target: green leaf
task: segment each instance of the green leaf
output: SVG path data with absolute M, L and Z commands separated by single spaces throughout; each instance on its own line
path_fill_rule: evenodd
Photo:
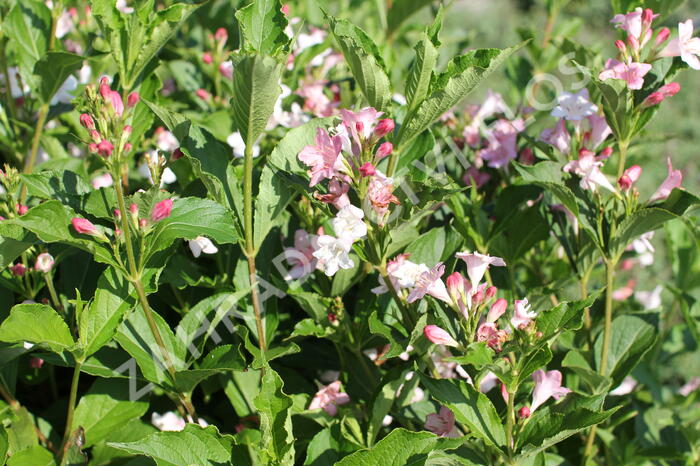
M 4 426 L 0 426 L 0 462 L 4 462 L 7 456 L 9 444 L 8 436 L 7 431 Z
M 196 368 L 183 371 L 177 371 L 175 379 L 175 383 L 179 391 L 186 393 L 191 393 L 198 384 L 213 375 L 229 371 L 242 371 L 246 369 L 246 362 L 240 351 L 240 347 L 231 345 L 220 345 L 206 355 Z
M 256 53 L 262 55 L 275 56 L 287 52 L 290 40 L 285 32 L 288 22 L 286 16 L 282 11 L 282 3 L 278 0 L 256 0 L 236 12 L 235 16 L 238 21 L 244 39 L 243 44 L 243 50 L 247 53 Z
M 6 30 L 7 35 L 15 49 L 22 80 L 35 92 L 39 87 L 40 78 L 34 75 L 35 64 L 44 56 L 48 48 L 51 25 L 51 11 L 42 2 L 34 0 L 16 2 L 14 7 L 10 10 L 3 24 Z
M 216 202 L 199 198 L 189 197 L 174 200 L 171 215 L 167 218 L 157 223 L 150 238 L 151 253 L 167 248 L 177 239 L 191 240 L 199 236 L 204 236 L 220 244 L 228 244 L 237 242 L 236 230 L 234 225 L 232 212 Z
M 90 447 L 110 437 L 113 431 L 117 430 L 124 424 L 145 414 L 148 409 L 148 401 L 131 401 L 129 395 L 129 381 L 116 379 L 97 379 L 88 392 L 81 397 L 74 414 L 72 430 L 83 427 L 85 436 L 85 448 Z
M 89 194 L 93 191 L 92 187 L 81 177 L 74 172 L 66 170 L 49 170 L 38 173 L 20 175 L 26 187 L 29 195 L 48 200 L 55 199 L 68 203 L 71 196 L 77 197 Z
M 134 308 L 135 302 L 134 290 L 126 279 L 110 267 L 105 270 L 98 280 L 95 296 L 89 307 L 82 312 L 78 318 L 79 326 L 80 343 L 86 357 L 92 355 L 111 340 L 116 333 L 117 329 L 127 312 Z
M 472 91 L 482 82 L 513 53 L 520 49 L 524 43 L 505 49 L 482 49 L 471 51 L 464 55 L 454 58 L 448 65 L 444 72 L 433 77 L 430 87 L 430 95 L 417 107 L 407 115 L 399 132 L 397 144 L 405 144 L 426 129 L 443 114 L 458 103 Z
M 10 457 L 7 462 L 7 466 L 55 466 L 56 464 L 53 454 L 45 448 L 40 446 L 34 446 L 17 452 Z
M 8 266 L 25 251 L 33 245 L 36 241 L 36 237 L 31 233 L 15 225 L 11 225 L 7 222 L 0 222 L 0 270 Z
M 433 3 L 432 0 L 396 0 L 391 3 L 391 7 L 388 11 L 387 18 L 387 35 L 392 36 L 407 19 L 427 6 Z
M 292 398 L 282 392 L 283 382 L 277 373 L 267 366 L 263 371 L 261 390 L 259 394 L 254 400 L 254 404 L 259 413 L 260 421 L 260 430 L 262 435 L 259 453 L 264 464 L 277 464 L 290 465 L 294 464 L 294 436 L 292 431 L 291 410 L 293 403 Z
M 377 437 L 382 426 L 385 417 L 390 411 L 398 394 L 405 382 L 406 369 L 396 369 L 389 372 L 382 380 L 372 400 L 372 404 L 371 417 L 368 425 L 367 434 L 367 441 L 369 445 L 372 445 Z
M 13 343 L 26 342 L 45 346 L 57 353 L 72 349 L 75 344 L 69 328 L 61 316 L 52 307 L 42 304 L 18 304 L 12 308 L 9 316 L 0 324 L 0 341 Z
M 300 126 L 289 130 L 271 153 L 268 160 L 270 164 L 282 171 L 299 175 L 304 177 L 306 182 L 307 166 L 301 163 L 298 158 L 299 153 L 306 145 L 315 145 L 315 138 L 318 128 L 327 128 L 331 127 L 336 119 L 332 117 L 326 118 L 314 118 Z
M 353 443 L 349 441 L 343 436 L 339 425 L 336 424 L 319 431 L 310 441 L 307 448 L 304 466 L 328 466 L 335 465 L 341 458 L 347 454 L 357 450 L 357 446 Z
M 231 451 L 234 443 L 232 436 L 222 436 L 216 427 L 212 426 L 204 428 L 194 424 L 187 424 L 181 432 L 158 432 L 138 441 L 127 443 L 110 442 L 106 445 L 137 455 L 144 455 L 153 459 L 158 466 L 205 465 L 231 464 Z
M 656 340 L 658 316 L 648 315 L 644 317 L 632 315 L 623 315 L 614 319 L 611 326 L 610 345 L 608 353 L 606 371 L 603 375 L 611 377 L 613 381 L 612 387 L 618 386 L 643 357 L 653 346 Z M 601 332 L 595 342 L 594 346 L 596 366 L 600 373 L 603 338 L 603 332 Z
M 467 346 L 464 356 L 450 357 L 444 360 L 454 362 L 464 365 L 472 365 L 479 370 L 484 366 L 492 363 L 495 353 L 485 342 L 472 342 Z
M 37 96 L 45 103 L 50 103 L 53 97 L 69 76 L 82 67 L 84 58 L 75 54 L 64 52 L 48 52 L 35 64 L 35 74 L 41 77 L 41 82 L 39 87 Z
M 371 449 L 364 449 L 347 456 L 337 463 L 338 466 L 373 466 L 377 465 L 388 466 L 400 466 L 409 465 L 414 466 L 429 464 L 430 452 L 457 448 L 464 440 L 456 439 L 442 438 L 428 432 L 414 432 L 401 428 L 394 430 Z
M 337 42 L 342 52 L 355 80 L 361 89 L 370 106 L 378 110 L 384 111 L 388 108 L 392 97 L 391 84 L 387 75 L 385 64 L 376 45 L 362 29 L 343 19 L 330 18 L 331 31 Z
M 438 36 L 442 20 L 442 8 L 436 18 L 434 25 L 423 33 L 421 40 L 415 45 L 415 59 L 408 76 L 405 86 L 405 95 L 409 105 L 408 110 L 411 111 L 424 100 L 428 93 L 432 79 L 434 69 L 436 68 L 438 56 L 438 51 L 441 45 Z M 390 11 L 399 5 L 395 4 Z M 403 4 L 409 3 L 404 1 Z
M 535 320 L 537 330 L 543 333 L 540 341 L 545 341 L 550 339 L 564 331 L 571 330 L 578 330 L 583 325 L 583 319 L 584 309 L 591 307 L 596 300 L 600 297 L 600 290 L 591 294 L 587 299 L 573 302 L 562 302 L 550 309 L 540 312 Z
M 431 396 L 452 410 L 457 421 L 468 426 L 472 434 L 495 447 L 502 447 L 506 444 L 505 431 L 495 408 L 487 396 L 481 393 L 472 386 L 461 380 L 439 379 L 433 379 L 420 373 L 420 378 L 425 386 L 430 392 Z
M 271 57 L 256 55 L 238 56 L 234 61 L 233 87 L 232 114 L 234 124 L 239 131 L 247 147 L 251 150 L 258 138 L 264 131 L 273 112 L 277 100 L 281 92 L 280 81 L 283 65 Z
M 281 215 L 293 198 L 292 192 L 285 180 L 268 165 L 263 167 L 259 185 L 259 191 L 255 199 L 254 238 L 254 247 L 256 250 L 260 247 L 270 231 L 282 219 Z

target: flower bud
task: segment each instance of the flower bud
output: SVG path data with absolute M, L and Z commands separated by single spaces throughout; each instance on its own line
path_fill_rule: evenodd
M 82 113 L 80 117 L 80 122 L 83 127 L 89 130 L 93 130 L 95 129 L 95 125 L 94 121 L 90 115 L 86 113 Z
M 461 298 L 464 302 L 464 298 L 466 294 L 466 281 L 464 277 L 459 272 L 455 272 L 447 277 L 446 281 L 446 285 L 448 292 L 454 303 L 458 303 Z
M 424 336 L 432 343 L 437 344 L 441 344 L 447 346 L 458 347 L 459 345 L 446 331 L 439 327 L 435 325 L 427 325 L 424 329 Z
M 95 154 L 98 152 L 97 144 L 95 143 L 90 143 L 88 146 L 89 152 Z
M 114 147 L 112 143 L 104 139 L 97 145 L 98 154 L 102 156 L 102 157 L 107 158 L 111 155 L 114 149 Z
M 221 63 L 218 68 L 221 75 L 228 79 L 231 79 L 233 75 L 233 63 L 230 59 Z
M 196 92 L 195 91 L 196 96 L 202 100 L 207 100 L 210 98 L 210 94 L 204 89 L 199 88 Z
M 374 134 L 378 139 L 390 133 L 394 130 L 395 126 L 393 119 L 387 118 L 379 121 L 374 130 Z
M 518 411 L 518 415 L 520 419 L 526 419 L 530 417 L 531 415 L 531 411 L 529 407 L 528 406 L 524 406 Z
M 98 232 L 94 224 L 88 220 L 84 218 L 73 218 L 71 221 L 72 226 L 77 233 L 82 234 L 94 235 Z
M 355 128 L 356 132 L 361 136 L 363 135 L 364 131 L 364 123 L 360 121 L 358 121 L 357 123 L 356 121 Z
M 133 128 L 129 125 L 125 125 L 122 131 L 122 135 L 128 138 L 131 134 L 133 130 Z
M 494 286 L 489 286 L 486 290 L 486 297 L 487 299 L 491 299 L 495 296 L 497 292 L 497 288 Z
M 173 203 L 172 199 L 166 199 L 157 203 L 156 203 L 151 212 L 150 218 L 153 222 L 157 222 L 169 217 L 172 209 Z
M 16 207 L 17 211 L 19 215 L 25 215 L 28 211 L 29 210 L 28 206 L 19 204 Z
M 381 159 L 389 155 L 393 152 L 393 144 L 390 142 L 383 142 L 379 147 L 376 153 L 376 158 Z
M 648 8 L 647 8 L 643 10 L 642 17 L 642 22 L 644 26 L 649 27 L 651 24 L 654 18 L 654 14 L 652 10 Z
M 679 83 L 675 82 L 671 82 L 661 87 L 659 90 L 665 97 L 671 97 L 677 94 L 681 89 L 681 87 Z
M 132 144 L 127 142 L 124 146 L 124 152 L 126 153 L 130 152 L 132 148 Z
M 103 77 L 102 81 L 99 87 L 99 91 L 102 98 L 108 101 L 110 100 L 111 93 L 112 91 L 108 83 L 105 82 L 106 77 Z
M 114 209 L 113 214 L 114 212 L 114 215 L 117 220 L 121 219 L 121 211 L 118 209 Z
M 14 276 L 23 276 L 26 272 L 26 268 L 23 264 L 19 263 L 18 263 L 8 268 Z
M 184 154 L 182 152 L 180 148 L 178 148 L 174 150 L 171 155 L 171 161 L 175 161 L 178 160 L 183 157 Z
M 42 253 L 37 256 L 34 269 L 39 272 L 45 273 L 49 273 L 52 269 L 54 264 L 54 258 L 48 253 Z
M 624 171 L 624 175 L 628 176 L 633 183 L 635 182 L 641 177 L 642 169 L 639 165 L 634 165 Z
M 139 227 L 141 228 L 145 228 L 147 226 L 147 222 L 146 219 L 140 219 L 139 222 Z
M 374 166 L 369 162 L 364 163 L 359 169 L 359 171 L 362 177 L 366 177 L 375 175 L 376 174 L 376 170 Z
M 44 360 L 40 358 L 35 357 L 31 357 L 29 361 L 29 364 L 30 368 L 35 369 L 39 369 L 43 366 Z
M 138 216 L 139 210 L 138 205 L 134 203 L 132 203 L 129 207 L 129 211 L 132 216 Z
M 202 55 L 202 59 L 203 63 L 207 64 L 211 64 L 213 61 L 212 55 L 208 52 L 206 52 Z
M 639 41 L 635 36 L 629 35 L 628 34 L 627 41 L 627 42 L 632 50 L 635 52 L 639 51 L 640 47 L 640 45 Z
M 670 36 L 670 29 L 666 27 L 665 27 L 660 30 L 659 31 L 657 35 L 655 40 L 655 44 L 657 47 L 660 46 L 668 40 Z
M 133 92 L 128 95 L 127 100 L 127 105 L 129 108 L 133 108 L 140 100 L 140 94 L 137 92 Z
M 607 146 L 601 151 L 599 155 L 604 158 L 609 158 L 613 151 L 613 148 L 610 146 Z
M 98 143 L 102 140 L 102 136 L 100 134 L 97 130 L 91 130 L 89 134 L 93 142 Z
M 479 290 L 473 295 L 472 300 L 473 305 L 478 306 L 482 304 L 484 300 L 484 295 L 483 291 Z
M 623 191 L 627 191 L 631 188 L 633 183 L 632 182 L 628 175 L 622 175 L 618 180 L 618 184 L 621 190 Z
M 288 16 L 290 12 L 290 8 L 289 4 L 283 4 L 281 8 L 281 12 L 286 16 Z
M 228 38 L 228 33 L 226 29 L 222 27 L 216 30 L 214 37 L 216 41 L 221 41 L 225 42 Z
M 494 302 L 489 311 L 487 315 L 487 322 L 495 322 L 505 313 L 508 304 L 506 300 L 501 298 Z
M 625 52 L 626 54 L 626 44 L 621 40 L 616 40 L 615 43 L 616 48 L 621 52 L 624 54 Z

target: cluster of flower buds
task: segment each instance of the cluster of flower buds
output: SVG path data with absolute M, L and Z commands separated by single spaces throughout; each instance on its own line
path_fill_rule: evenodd
M 231 60 L 224 60 L 229 54 L 226 48 L 228 37 L 228 31 L 224 28 L 218 28 L 214 34 L 209 34 L 207 46 L 209 51 L 204 52 L 201 57 L 202 63 L 207 67 L 211 68 L 214 73 L 217 73 L 227 79 L 231 79 L 233 74 L 233 64 Z
M 120 93 L 110 88 L 109 78 L 103 77 L 97 90 L 92 86 L 86 86 L 86 112 L 81 114 L 80 123 L 89 133 L 90 141 L 88 145 L 90 152 L 98 154 L 110 163 L 113 153 L 124 154 L 131 151 L 132 146 L 129 140 L 133 129 L 128 123 L 133 115 L 133 110 L 140 100 L 139 94 L 135 92 L 130 93 L 127 97 L 125 106 Z
M 23 263 L 17 263 L 7 268 L 14 277 L 21 277 L 28 273 L 33 271 L 44 274 L 47 274 L 51 272 L 54 266 L 55 260 L 49 253 L 45 252 L 37 255 L 34 266 L 33 268 L 25 266 Z
M 155 204 L 151 210 L 148 219 L 139 217 L 139 208 L 137 204 L 133 203 L 129 206 L 129 210 L 128 214 L 131 221 L 131 224 L 135 231 L 141 231 L 146 230 L 148 226 L 156 223 L 169 217 L 171 214 L 173 203 L 172 199 L 166 199 Z M 101 241 L 109 241 L 103 230 L 95 225 L 87 219 L 76 217 L 71 220 L 72 226 L 76 233 L 83 235 L 89 235 Z M 119 209 L 114 209 L 115 225 L 115 229 L 114 234 L 117 238 L 121 236 L 120 226 L 123 213 Z

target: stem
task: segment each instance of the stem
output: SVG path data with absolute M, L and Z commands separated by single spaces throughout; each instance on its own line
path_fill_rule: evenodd
M 52 302 L 57 311 L 63 311 L 62 306 L 55 289 L 52 278 L 50 277 L 49 273 L 43 273 Z
M 513 452 L 514 446 L 513 429 L 515 422 L 515 395 L 518 390 L 517 386 L 512 388 L 512 390 L 508 390 L 507 412 L 506 435 L 508 458 L 512 461 Z M 510 352 L 508 356 L 509 361 L 513 368 L 512 374 L 517 381 L 518 372 L 519 372 L 516 366 L 516 361 L 514 353 Z
M 619 141 L 618 145 L 620 152 L 620 156 L 618 162 L 617 178 L 619 179 L 623 174 L 625 169 L 625 165 L 626 159 L 629 143 L 626 141 Z
M 80 372 L 82 365 L 82 361 L 77 361 L 75 366 L 71 384 L 66 421 L 66 425 L 61 448 L 60 453 L 62 457 L 66 449 L 67 443 L 71 435 L 73 419 L 77 395 L 78 384 Z
M 37 123 L 36 124 L 34 134 L 32 139 L 30 156 L 25 165 L 24 170 L 24 174 L 31 174 L 33 170 L 37 155 L 40 143 L 40 139 L 47 119 L 49 108 L 49 104 L 47 103 L 41 106 L 39 110 Z M 20 196 L 20 203 L 24 203 L 27 193 L 26 185 L 23 185 Z
M 387 170 L 387 177 L 392 177 L 394 173 L 398 159 L 399 152 L 400 152 L 398 147 L 396 147 L 392 152 L 389 157 L 389 160 Z
M 251 299 L 255 315 L 259 346 L 263 355 L 267 349 L 266 340 L 262 318 L 262 313 L 257 282 L 257 274 L 255 260 L 256 255 L 253 234 L 253 141 L 247 141 L 245 149 L 244 168 L 244 219 L 245 241 L 245 253 L 248 263 L 249 277 L 251 289 Z

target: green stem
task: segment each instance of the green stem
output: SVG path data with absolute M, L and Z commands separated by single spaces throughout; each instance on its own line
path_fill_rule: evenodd
M 73 417 L 76 403 L 78 385 L 80 372 L 82 365 L 82 361 L 76 361 L 76 363 L 72 379 L 68 403 L 68 407 L 65 430 L 60 451 L 61 457 L 63 456 L 67 448 L 66 448 L 72 432 Z
M 387 168 L 387 172 L 386 176 L 388 177 L 392 177 L 396 168 L 399 152 L 399 147 L 395 147 L 389 157 L 389 160 Z
M 249 276 L 251 291 L 251 298 L 255 316 L 259 347 L 263 355 L 267 349 L 265 333 L 262 318 L 262 314 L 257 281 L 257 273 L 255 259 L 257 252 L 255 249 L 253 233 L 253 140 L 246 141 L 244 164 L 244 219 L 245 241 L 245 253 L 248 264 Z
M 515 422 L 515 397 L 518 387 L 516 386 L 508 390 L 507 412 L 506 429 L 506 437 L 508 456 L 510 461 L 512 462 L 512 458 L 514 451 L 514 441 L 513 430 Z M 518 372 L 516 365 L 515 355 L 511 352 L 508 357 L 513 368 L 512 374 L 515 380 L 517 380 Z
M 620 153 L 620 156 L 618 162 L 617 178 L 619 179 L 624 173 L 627 154 L 629 142 L 625 141 L 619 141 L 618 145 Z
M 24 169 L 24 174 L 31 174 L 33 170 L 40 145 L 40 141 L 49 111 L 49 104 L 47 103 L 41 106 L 39 110 L 38 117 L 31 145 L 31 150 L 29 158 L 26 162 Z M 23 185 L 20 196 L 20 203 L 24 203 L 27 194 L 26 185 Z
M 63 308 L 56 292 L 53 282 L 52 278 L 49 273 L 43 273 L 52 302 L 56 310 L 63 312 Z

